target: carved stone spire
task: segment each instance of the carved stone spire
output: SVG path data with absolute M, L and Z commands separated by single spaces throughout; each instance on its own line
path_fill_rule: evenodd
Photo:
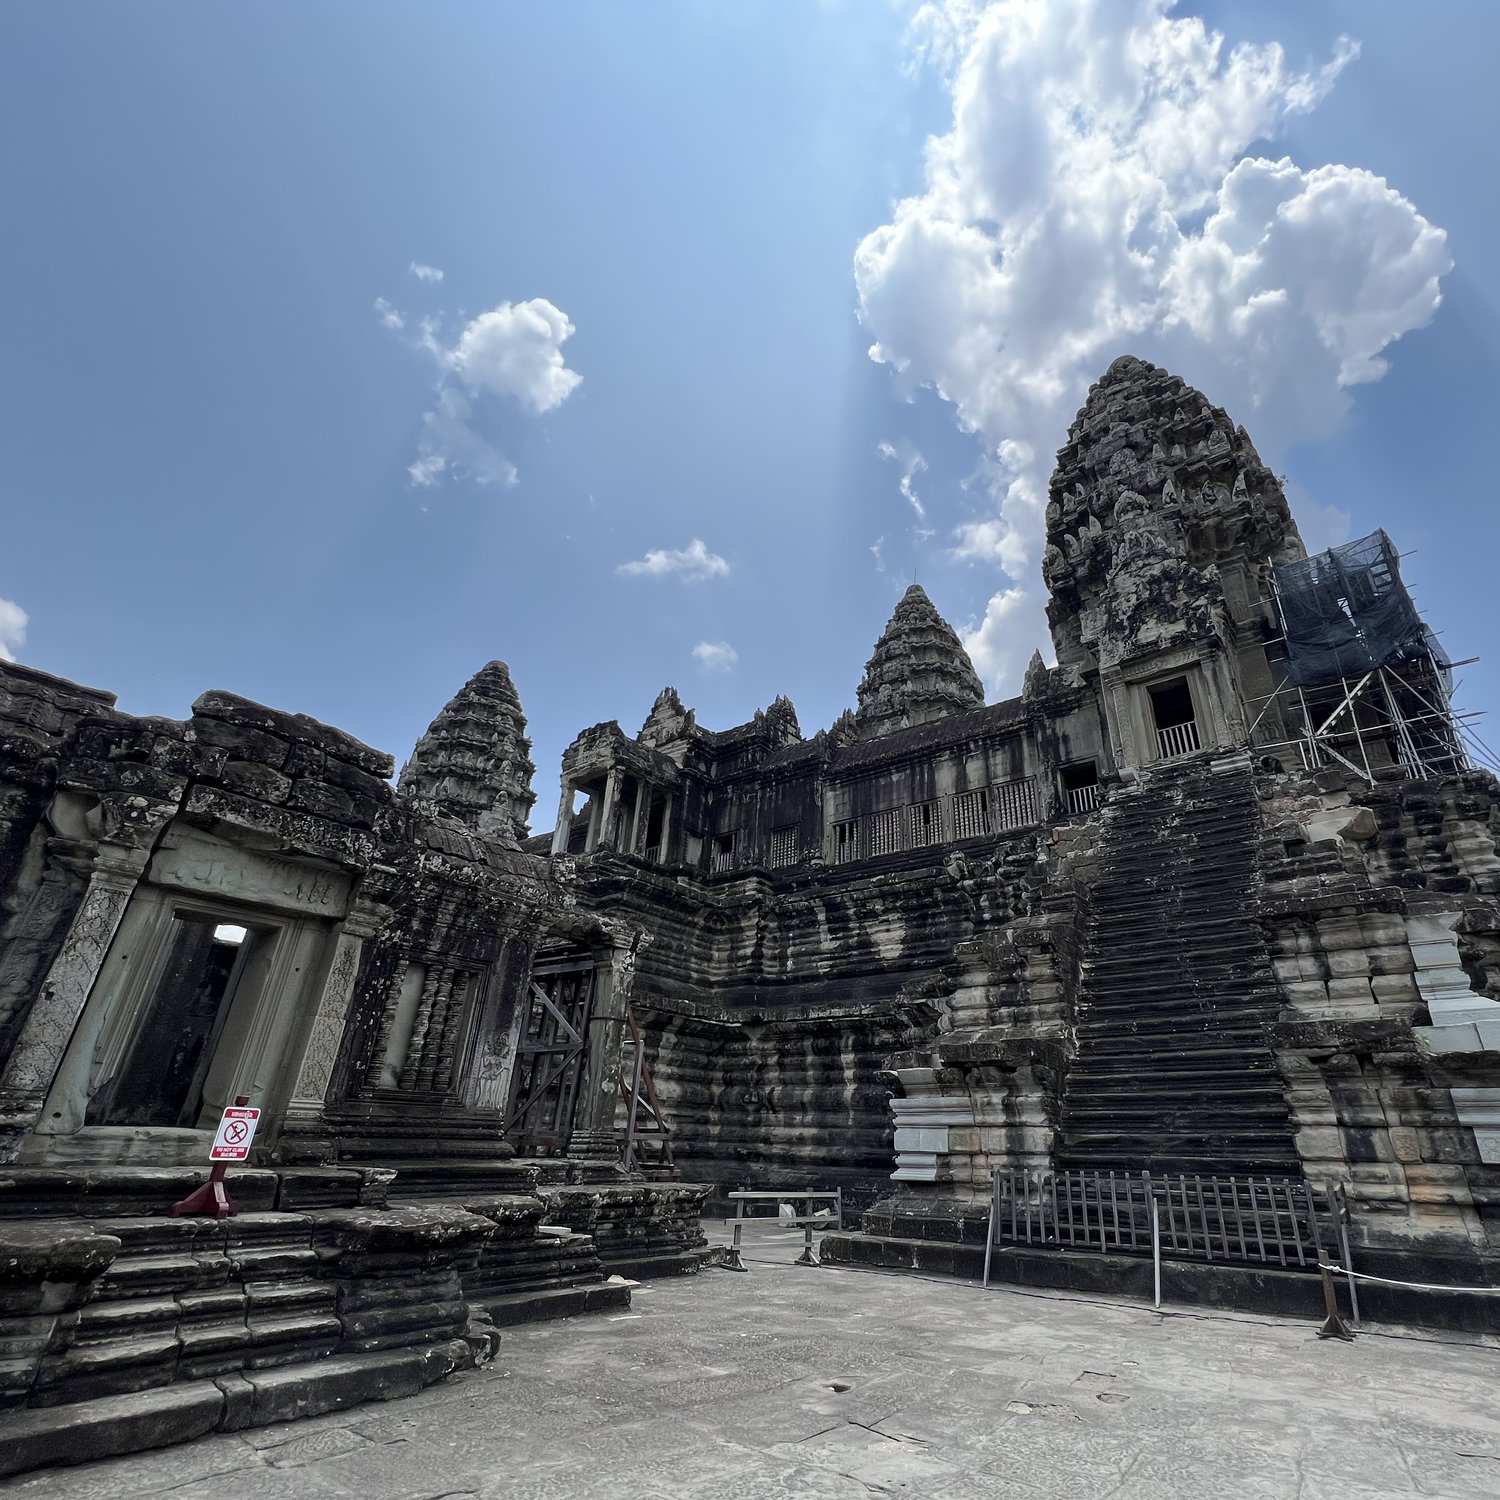
M 870 660 L 858 693 L 857 725 L 859 738 L 873 738 L 984 705 L 984 688 L 953 628 L 940 616 L 920 586 L 913 584 L 899 603 Z
M 492 661 L 478 671 L 443 709 L 418 742 L 400 777 L 399 790 L 433 803 L 477 832 L 512 846 L 527 835 L 527 821 L 535 796 L 530 787 L 534 771 L 522 708 L 505 662 Z
M 1262 462 L 1243 429 L 1178 376 L 1128 354 L 1114 360 L 1076 414 L 1050 483 L 1043 574 L 1051 596 L 1048 609 L 1059 665 L 1075 673 L 1216 633 L 1223 597 L 1216 570 L 1227 566 L 1252 579 L 1264 565 L 1300 557 L 1303 549 L 1278 479 Z

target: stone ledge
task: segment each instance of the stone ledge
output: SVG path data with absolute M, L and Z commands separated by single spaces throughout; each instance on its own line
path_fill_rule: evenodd
M 501 1327 L 630 1308 L 631 1288 L 625 1281 L 596 1283 L 584 1286 L 555 1288 L 477 1299 L 477 1303 L 495 1325 Z
M 705 1246 L 696 1248 L 672 1251 L 632 1253 L 601 1257 L 601 1263 L 606 1274 L 623 1276 L 630 1279 L 643 1280 L 666 1276 L 695 1274 L 706 1267 L 724 1265 L 727 1259 L 727 1250 L 721 1246 Z
M 50 1465 L 74 1464 L 180 1443 L 214 1431 L 233 1431 L 301 1418 L 366 1402 L 410 1395 L 458 1370 L 472 1367 L 476 1358 L 468 1342 L 460 1339 L 432 1345 L 329 1357 L 303 1364 L 229 1374 L 209 1379 L 40 1409 L 6 1413 L 0 1443 L 0 1477 Z

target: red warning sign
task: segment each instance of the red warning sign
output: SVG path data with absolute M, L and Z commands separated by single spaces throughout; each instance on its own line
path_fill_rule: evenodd
M 260 1115 L 258 1107 L 226 1106 L 210 1152 L 210 1161 L 245 1161 L 248 1157 Z

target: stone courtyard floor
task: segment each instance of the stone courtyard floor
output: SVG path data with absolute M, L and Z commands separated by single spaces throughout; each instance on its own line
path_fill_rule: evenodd
M 694 1500 L 826 1500 L 899 1494 L 956 1500 L 1010 1497 L 1356 1500 L 1403 1495 L 1500 1496 L 1500 1344 L 1463 1335 L 1367 1333 L 1351 1345 L 1316 1340 L 1312 1324 L 1027 1293 L 868 1271 L 793 1267 L 800 1238 L 769 1226 L 752 1232 L 750 1275 L 715 1270 L 638 1289 L 630 1312 L 508 1330 L 497 1362 L 410 1398 L 86 1466 L 40 1472 L 0 1484 L 0 1495 L 65 1500 L 168 1496 L 173 1500 L 432 1500 L 674 1496 Z

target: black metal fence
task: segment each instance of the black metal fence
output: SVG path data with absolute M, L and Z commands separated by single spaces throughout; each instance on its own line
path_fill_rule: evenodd
M 1337 1187 L 1284 1178 L 1078 1171 L 1040 1173 L 1017 1168 L 995 1170 L 985 1271 L 987 1283 L 990 1253 L 996 1246 L 1020 1244 L 1090 1251 L 1292 1267 L 1316 1268 L 1321 1250 L 1337 1253 L 1343 1239 L 1344 1207 Z

